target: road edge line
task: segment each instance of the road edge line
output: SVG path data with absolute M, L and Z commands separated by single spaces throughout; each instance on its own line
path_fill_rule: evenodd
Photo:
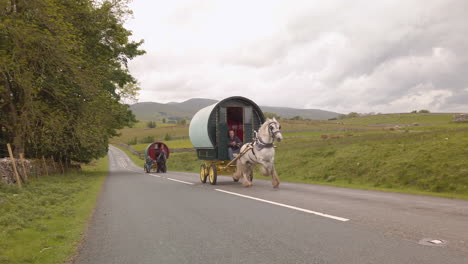
M 171 178 L 165 178 L 172 181 L 173 181 L 182 183 L 190 185 L 194 185 L 194 183 L 183 181 Z
M 350 220 L 350 219 L 345 218 L 331 215 L 306 209 L 298 207 L 280 203 L 267 200 L 250 196 L 237 193 L 223 190 L 221 189 L 215 189 L 215 191 L 221 192 L 237 196 L 254 200 L 279 206 L 299 211 L 324 217 L 339 221 L 346 222 Z

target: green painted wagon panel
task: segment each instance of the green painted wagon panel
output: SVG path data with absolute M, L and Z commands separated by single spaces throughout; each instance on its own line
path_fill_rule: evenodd
M 219 116 L 218 121 L 219 119 L 217 135 L 218 149 L 218 159 L 221 160 L 227 160 L 228 158 L 227 151 L 228 151 L 227 147 L 228 141 L 228 129 L 226 117 L 227 113 L 226 112 L 226 107 L 220 107 L 219 110 Z
M 198 111 L 191 120 L 189 130 L 189 134 L 191 141 L 197 152 L 198 158 L 202 160 L 227 160 L 227 141 L 228 129 L 226 107 L 240 107 L 244 108 L 244 117 L 248 119 L 244 124 L 244 143 L 253 140 L 254 130 L 258 130 L 261 124 L 264 122 L 265 118 L 260 108 L 252 101 L 244 97 L 236 96 L 227 98 L 215 104 L 206 107 Z

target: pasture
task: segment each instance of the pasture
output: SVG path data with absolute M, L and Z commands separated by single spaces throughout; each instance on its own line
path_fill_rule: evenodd
M 86 229 L 88 221 L 95 207 L 97 197 L 108 171 L 108 161 L 106 157 L 82 167 L 82 171 L 68 173 L 64 175 L 55 175 L 43 176 L 32 180 L 20 190 L 15 186 L 0 184 L 0 263 L 66 263 L 74 253 L 82 238 L 82 234 Z
M 468 123 L 452 123 L 452 114 L 387 114 L 330 121 L 298 121 L 286 120 L 280 121 L 283 128 L 284 141 L 277 144 L 276 167 L 281 180 L 294 182 L 323 184 L 340 186 L 414 193 L 422 193 L 450 197 L 468 198 Z M 168 161 L 168 170 L 174 170 L 198 172 L 200 164 L 194 152 L 174 153 Z M 178 145 L 188 146 L 191 142 L 187 139 L 174 141 L 173 148 Z M 188 127 L 176 127 L 182 136 L 188 136 Z M 258 173 L 253 177 L 261 178 Z M 171 148 L 171 141 L 166 142 Z

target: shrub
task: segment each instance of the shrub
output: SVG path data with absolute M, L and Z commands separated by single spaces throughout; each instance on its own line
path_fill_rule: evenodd
M 147 127 L 150 128 L 156 128 L 156 122 L 155 121 L 151 121 L 147 123 Z
M 155 141 L 154 136 L 146 136 L 148 137 L 143 137 L 140 141 L 140 143 L 151 143 Z
M 129 140 L 127 143 L 127 145 L 136 145 L 138 143 L 138 139 L 139 138 L 135 137 L 134 138 Z
M 272 118 L 270 119 L 274 118 L 278 120 L 282 119 L 281 118 L 280 116 L 275 113 L 268 112 L 264 112 L 264 116 L 267 118 Z

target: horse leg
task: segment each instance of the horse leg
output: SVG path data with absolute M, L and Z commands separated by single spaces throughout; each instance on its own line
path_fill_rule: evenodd
M 247 166 L 245 167 L 244 168 L 244 169 L 242 173 L 243 175 L 243 184 L 245 187 L 249 187 L 252 186 L 252 182 L 249 180 L 249 176 L 253 173 L 251 168 Z
M 280 183 L 279 178 L 278 176 L 275 168 L 273 164 L 271 171 L 272 181 L 273 188 L 278 188 Z
M 242 171 L 239 167 L 239 165 L 236 169 L 236 170 L 233 175 L 233 179 L 235 180 L 239 180 L 242 176 Z
M 236 170 L 233 175 L 233 179 L 236 180 L 240 180 L 241 177 L 242 179 L 243 174 L 244 166 L 240 160 L 239 159 L 236 165 Z

